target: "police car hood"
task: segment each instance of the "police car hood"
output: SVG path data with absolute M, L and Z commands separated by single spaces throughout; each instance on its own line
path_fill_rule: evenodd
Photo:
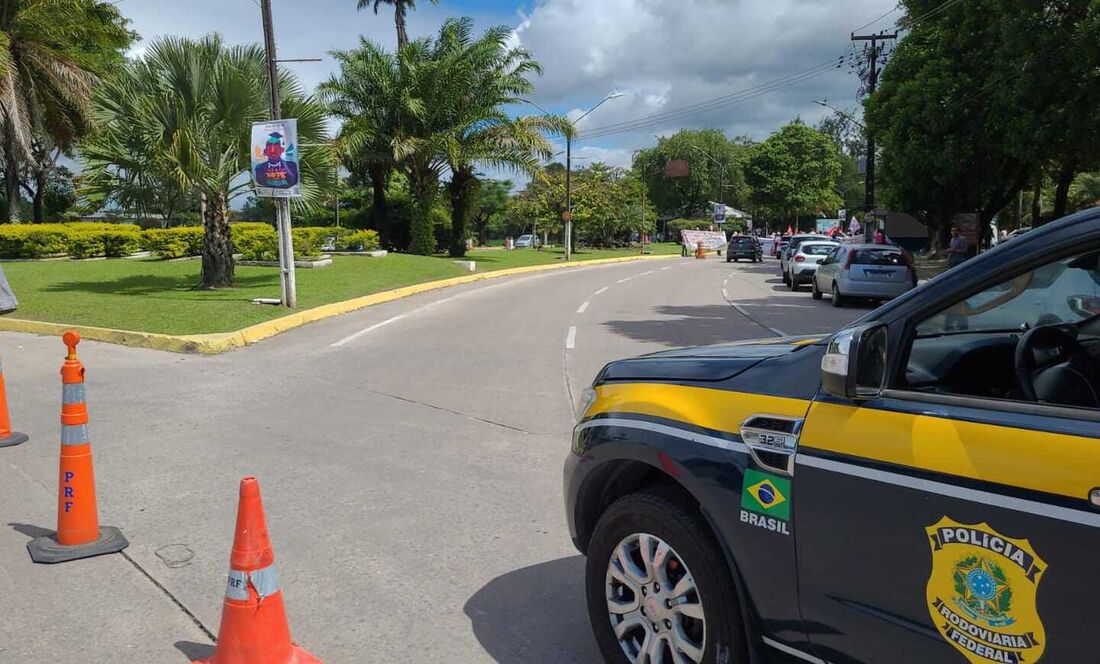
M 714 381 L 728 379 L 767 359 L 788 354 L 806 346 L 825 342 L 826 335 L 787 337 L 746 341 L 665 351 L 610 363 L 600 373 L 597 382 L 621 380 L 673 380 Z

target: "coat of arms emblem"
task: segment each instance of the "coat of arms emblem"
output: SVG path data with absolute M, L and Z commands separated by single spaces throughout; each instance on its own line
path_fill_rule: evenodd
M 932 551 L 932 568 L 926 592 L 931 617 L 939 633 L 972 663 L 1002 662 L 1012 664 L 1033 663 L 1039 660 L 1045 649 L 1045 631 L 1037 609 L 1037 590 L 1047 566 L 1027 541 L 1002 535 L 985 524 L 965 525 L 944 516 L 936 525 L 926 528 Z

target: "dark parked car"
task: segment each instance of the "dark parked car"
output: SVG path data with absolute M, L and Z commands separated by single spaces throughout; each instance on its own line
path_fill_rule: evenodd
M 756 236 L 743 235 L 731 237 L 727 247 L 727 254 L 726 258 L 727 262 L 736 261 L 743 258 L 755 263 L 762 260 L 763 253 L 761 241 Z

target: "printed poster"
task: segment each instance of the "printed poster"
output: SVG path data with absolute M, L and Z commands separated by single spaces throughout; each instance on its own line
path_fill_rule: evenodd
M 267 198 L 293 198 L 301 196 L 298 140 L 297 139 L 297 119 L 282 119 L 253 124 L 251 146 L 252 173 L 257 196 Z

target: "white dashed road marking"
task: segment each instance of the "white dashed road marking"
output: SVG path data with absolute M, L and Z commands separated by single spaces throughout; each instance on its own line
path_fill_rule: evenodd
M 662 270 L 662 271 L 670 269 L 674 266 L 667 266 L 660 269 Z
M 729 295 L 727 290 L 726 288 L 722 288 L 722 293 L 724 298 L 728 300 L 729 299 Z
M 575 348 L 577 328 L 575 326 L 571 326 L 568 331 L 566 339 L 565 346 L 567 350 Z
M 340 347 L 352 342 L 365 335 L 373 331 L 388 325 L 405 318 L 407 314 L 402 314 L 381 322 L 359 331 L 340 340 L 330 345 L 330 347 L 335 348 Z
M 590 305 L 590 301 L 586 301 L 581 304 L 576 313 L 581 314 L 585 312 L 589 306 Z
M 609 290 L 609 287 L 605 286 L 594 293 L 594 295 L 599 295 Z
M 634 277 L 627 277 L 617 281 L 616 283 L 621 284 L 626 282 L 632 279 Z
M 650 270 L 637 275 L 638 276 L 643 276 L 651 274 L 655 271 L 652 270 Z

